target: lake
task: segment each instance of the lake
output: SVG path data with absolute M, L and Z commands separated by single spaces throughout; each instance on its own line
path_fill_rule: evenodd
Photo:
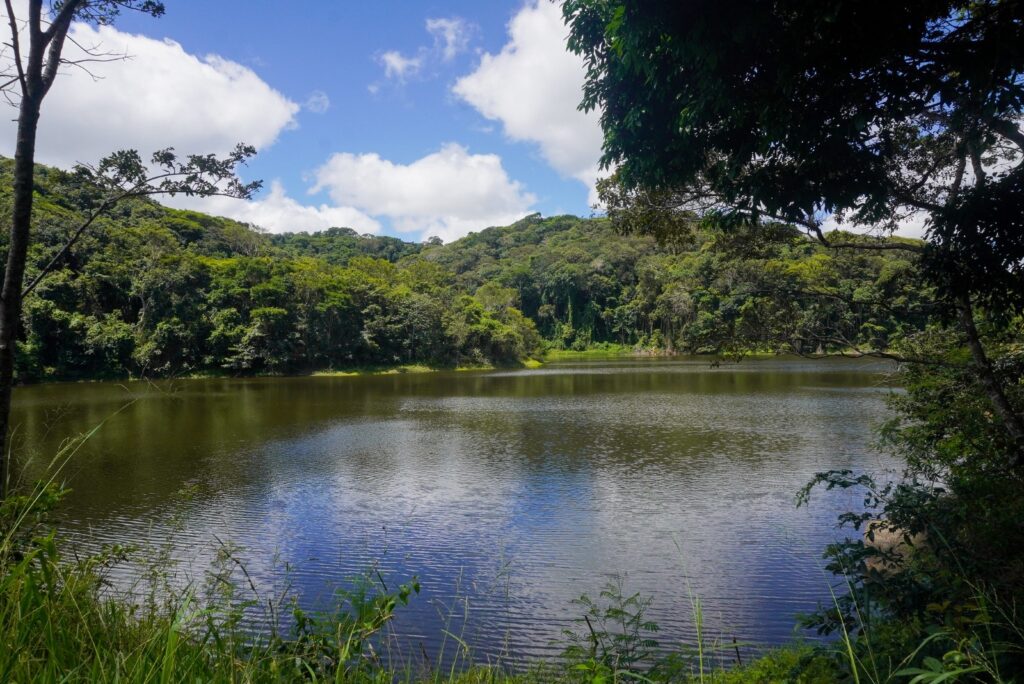
M 44 385 L 16 389 L 12 422 L 32 476 L 67 437 L 102 425 L 71 459 L 64 474 L 72 489 L 62 513 L 71 543 L 87 551 L 112 542 L 158 547 L 169 541 L 181 565 L 177 581 L 201 582 L 221 540 L 232 545 L 264 597 L 290 586 L 305 607 L 326 608 L 334 590 L 374 567 L 389 584 L 418 576 L 423 592 L 401 611 L 394 626 L 402 642 L 435 656 L 445 627 L 476 647 L 477 657 L 535 657 L 558 652 L 553 642 L 582 610 L 570 601 L 584 592 L 595 598 L 607 580 L 620 576 L 627 591 L 653 595 L 650 618 L 659 623 L 664 646 L 693 639 L 690 596 L 701 597 L 707 634 L 765 647 L 793 638 L 796 616 L 831 600 L 820 552 L 842 533 L 834 527 L 836 513 L 859 506 L 855 492 L 818 492 L 809 507 L 796 510 L 793 495 L 815 472 L 832 468 L 885 470 L 892 462 L 871 450 L 872 428 L 886 415 L 887 365 L 851 361 L 749 360 L 713 368 L 705 357 L 555 363 L 536 370 L 422 373 L 372 376 L 194 380 Z M 129 583 L 130 568 L 115 577 Z

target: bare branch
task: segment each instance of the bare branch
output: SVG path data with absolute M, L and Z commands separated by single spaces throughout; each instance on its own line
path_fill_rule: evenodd
M 11 0 L 5 0 L 5 4 L 7 10 L 12 39 L 11 46 L 14 53 L 14 60 L 17 71 L 17 78 L 12 80 L 11 82 L 18 81 L 21 85 L 23 95 L 27 94 L 27 85 L 23 68 L 20 47 L 20 41 L 16 18 L 13 10 Z M 4 89 L 11 83 L 4 85 Z
M 895 199 L 904 204 L 933 214 L 940 213 L 944 210 L 943 206 L 936 203 L 921 199 L 907 194 L 903 192 L 894 193 Z
M 94 81 L 100 81 L 105 78 L 93 72 L 85 65 L 91 63 L 103 63 L 107 62 L 127 60 L 128 56 L 122 57 L 115 57 L 108 59 L 95 58 L 76 60 L 61 59 L 61 64 L 65 66 L 72 67 L 79 69 Z
M 852 308 L 858 305 L 864 305 L 877 307 L 896 317 L 903 317 L 912 315 L 916 313 L 922 314 L 936 308 L 932 305 L 926 304 L 916 307 L 910 307 L 898 310 L 882 300 L 857 300 L 837 292 L 830 292 L 821 290 L 796 288 L 763 288 L 752 290 L 750 294 L 791 297 L 809 297 L 835 300 L 843 303 Z
M 71 248 L 100 215 L 116 202 L 128 196 L 124 194 L 119 197 L 103 201 L 75 231 L 62 247 L 25 288 L 22 293 L 23 298 L 32 292 L 35 288 L 55 267 L 60 260 L 69 252 Z
M 33 64 L 28 65 L 29 69 L 34 73 L 35 61 L 32 55 L 37 55 L 40 61 L 45 48 L 46 43 L 43 39 L 43 34 L 41 30 L 42 16 L 42 4 L 41 0 L 29 0 L 29 19 L 27 25 L 30 41 L 30 47 L 29 54 Z

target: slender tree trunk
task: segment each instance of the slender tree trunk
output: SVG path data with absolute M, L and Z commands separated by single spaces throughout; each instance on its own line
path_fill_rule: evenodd
M 7 258 L 2 291 L 0 295 L 0 498 L 6 495 L 10 474 L 10 459 L 9 428 L 16 339 L 20 323 L 23 283 L 30 232 L 34 184 L 34 158 L 36 135 L 40 109 L 41 97 L 31 88 L 22 99 L 19 113 L 13 184 L 13 207 Z
M 966 336 L 973 363 L 983 388 L 995 411 L 1015 445 L 1013 467 L 1017 468 L 1024 465 L 1024 418 L 1014 410 L 994 369 L 981 342 L 974 318 L 973 309 L 968 295 L 962 294 L 957 297 L 956 306 L 960 326 Z

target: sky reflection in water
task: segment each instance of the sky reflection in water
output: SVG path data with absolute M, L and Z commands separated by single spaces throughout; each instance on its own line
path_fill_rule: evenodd
M 76 543 L 91 549 L 104 542 L 160 543 L 170 537 L 192 575 L 201 578 L 219 538 L 238 544 L 249 572 L 268 594 L 283 586 L 283 563 L 293 568 L 288 579 L 307 607 L 327 606 L 334 589 L 374 564 L 394 583 L 418 574 L 424 592 L 400 613 L 397 629 L 409 641 L 435 652 L 447 607 L 470 608 L 465 633 L 483 656 L 506 645 L 515 656 L 544 654 L 578 610 L 569 601 L 585 591 L 595 596 L 608 577 L 624 574 L 627 589 L 656 596 L 650 616 L 661 625 L 664 645 L 692 637 L 687 584 L 703 600 L 707 632 L 767 646 L 792 637 L 796 615 L 829 600 L 828 578 L 821 571 L 820 550 L 840 533 L 833 526 L 836 512 L 858 506 L 854 493 L 818 493 L 808 509 L 794 509 L 793 494 L 817 471 L 832 468 L 882 470 L 892 463 L 870 450 L 872 427 L 885 416 L 886 366 L 836 361 L 766 360 L 710 368 L 707 360 L 641 360 L 553 364 L 541 370 L 362 377 L 183 381 L 160 383 L 53 385 L 17 389 L 14 420 L 25 452 L 51 456 L 62 438 L 107 421 L 70 466 L 72 492 L 64 515 Z M 175 493 L 191 483 L 198 492 L 189 502 L 177 503 Z M 174 509 L 183 512 L 182 530 L 169 529 Z M 110 418 L 131 397 L 135 402 Z

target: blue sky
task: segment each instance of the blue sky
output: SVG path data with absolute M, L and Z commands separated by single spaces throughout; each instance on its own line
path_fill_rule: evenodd
M 126 12 L 112 28 L 76 27 L 78 41 L 132 56 L 128 61 L 100 65 L 99 82 L 72 72 L 61 77 L 43 109 L 41 160 L 66 166 L 77 161 L 94 161 L 107 150 L 134 146 L 144 153 L 168 145 L 193 153 L 226 149 L 237 139 L 255 144 L 260 152 L 244 174 L 267 183 L 259 201 L 244 204 L 222 199 L 172 203 L 240 218 L 276 232 L 341 225 L 418 240 L 434 233 L 448 239 L 532 212 L 589 214 L 601 138 L 595 116 L 576 112 L 583 69 L 577 59 L 565 52 L 559 8 L 547 0 L 452 0 L 432 2 L 302 0 L 298 2 L 167 0 L 167 14 L 158 20 Z

